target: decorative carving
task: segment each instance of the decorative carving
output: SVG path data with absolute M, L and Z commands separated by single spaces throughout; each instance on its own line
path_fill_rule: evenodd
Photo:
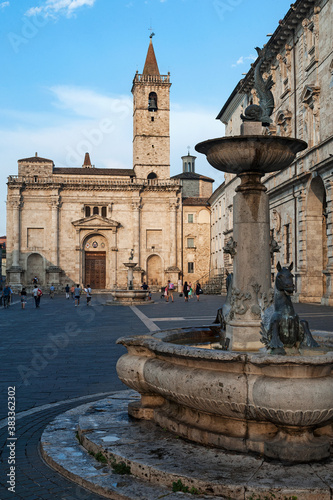
M 131 249 L 129 259 L 129 261 L 133 261 L 134 257 L 134 249 Z
M 309 85 L 305 86 L 301 95 L 301 100 L 304 105 L 305 111 L 305 118 L 304 123 L 307 134 L 307 141 L 310 148 L 315 143 L 319 142 L 319 128 L 320 92 L 320 87 Z
M 258 318 L 262 317 L 261 316 L 261 309 L 259 303 L 259 294 L 261 286 L 260 284 L 256 283 L 255 283 L 251 285 L 254 291 L 255 297 L 254 296 L 255 305 L 254 303 L 251 307 L 251 310 L 252 314 Z
M 232 236 L 228 239 L 228 240 L 226 244 L 223 248 L 223 252 L 227 254 L 230 254 L 233 259 L 236 253 L 237 242 L 235 241 L 234 240 Z
M 275 232 L 278 233 L 280 233 L 281 227 L 281 216 L 279 212 L 275 209 L 273 209 L 272 214 L 272 220 Z
M 285 410 L 271 408 L 259 407 L 253 407 L 257 414 L 263 418 L 277 424 L 296 426 L 303 426 L 318 425 L 329 420 L 333 418 L 333 408 L 325 409 L 321 410 L 297 411 Z
M 294 290 L 293 276 L 291 272 L 293 267 L 293 263 L 288 267 L 282 268 L 278 261 L 277 268 L 278 272 L 276 277 L 274 295 L 274 304 L 266 309 L 262 319 L 261 328 L 261 341 L 272 354 L 286 354 L 285 347 L 291 348 L 295 347 L 304 346 L 311 348 L 320 347 L 313 338 L 307 322 L 299 319 L 298 315 L 296 314 L 290 297 Z
M 270 248 L 270 252 L 271 258 L 272 258 L 275 252 L 279 252 L 281 247 L 280 246 L 276 240 L 274 238 L 273 231 L 272 231 L 270 236 L 270 240 L 269 244 Z
M 246 313 L 249 308 L 249 305 L 245 302 L 251 300 L 252 296 L 250 292 L 244 292 L 236 288 L 232 288 L 230 303 L 231 303 L 231 309 L 229 315 L 229 319 L 232 319 L 234 316 L 234 314 L 243 315 Z
M 284 110 L 280 110 L 277 115 L 276 119 L 276 123 L 279 128 L 279 134 L 282 136 L 291 136 L 291 125 L 292 113 L 288 110 L 282 111 Z

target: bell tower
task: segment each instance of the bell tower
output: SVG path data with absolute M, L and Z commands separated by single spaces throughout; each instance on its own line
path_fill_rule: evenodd
M 170 103 L 170 73 L 167 75 L 160 75 L 152 41 L 153 33 L 151 33 L 150 40 L 146 59 L 142 75 L 137 71 L 133 81 L 132 91 L 133 95 L 133 164 L 135 173 L 138 178 L 149 179 L 155 178 L 160 179 L 170 179 L 170 138 L 169 125 Z

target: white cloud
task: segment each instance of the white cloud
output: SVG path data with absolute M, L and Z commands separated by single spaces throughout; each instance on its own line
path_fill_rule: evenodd
M 91 7 L 95 4 L 96 0 L 46 0 L 45 4 L 39 7 L 33 7 L 29 9 L 26 13 L 27 16 L 42 15 L 46 17 L 51 17 L 55 18 L 60 15 L 64 15 L 67 17 L 71 17 L 75 12 L 78 9 L 85 6 Z
M 10 2 L 8 1 L 3 1 L 5 2 L 0 2 L 0 8 L 2 9 L 9 6 L 10 4 Z
M 230 66 L 235 67 L 236 67 L 243 64 L 247 61 L 249 60 L 251 61 L 255 61 L 257 57 L 252 54 L 248 55 L 250 56 L 240 56 L 238 60 Z

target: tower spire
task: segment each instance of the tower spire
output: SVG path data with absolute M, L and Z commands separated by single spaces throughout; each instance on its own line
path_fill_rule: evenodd
M 150 37 L 150 41 L 147 54 L 145 63 L 142 75 L 159 76 L 160 74 L 155 54 L 152 41 L 152 37 L 156 34 L 152 33 L 151 33 Z

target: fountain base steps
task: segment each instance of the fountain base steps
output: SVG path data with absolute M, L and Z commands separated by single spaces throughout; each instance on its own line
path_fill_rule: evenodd
M 152 422 L 135 420 L 128 416 L 127 409 L 129 403 L 139 402 L 139 395 L 134 391 L 116 392 L 106 399 L 83 405 L 58 416 L 45 430 L 41 439 L 42 456 L 49 465 L 68 478 L 92 491 L 108 498 L 119 500 L 155 500 L 163 498 L 170 500 L 197 498 L 197 499 L 244 500 L 263 498 L 283 500 L 295 497 L 299 500 L 333 500 L 333 458 L 328 459 L 320 463 L 310 464 L 286 465 L 249 454 L 245 455 L 190 443 L 170 433 Z M 197 494 L 172 492 L 173 483 Z

